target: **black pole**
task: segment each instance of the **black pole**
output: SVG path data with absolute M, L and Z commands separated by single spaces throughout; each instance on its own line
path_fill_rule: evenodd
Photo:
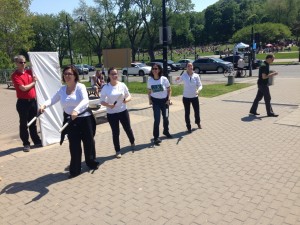
M 300 41 L 298 45 L 299 45 L 298 51 L 299 49 L 298 62 L 300 62 Z
M 250 46 L 250 50 L 249 65 L 249 77 L 253 76 L 252 75 L 252 63 L 253 59 L 252 61 L 253 57 L 253 39 L 254 31 L 252 26 L 251 31 L 251 35 Z
M 72 50 L 71 46 L 70 33 L 70 26 L 68 21 L 68 17 L 66 14 L 66 21 L 67 31 L 68 41 L 69 49 L 70 59 L 71 65 L 73 65 Z
M 168 72 L 167 55 L 167 44 L 168 46 L 167 39 L 167 29 L 166 12 L 166 0 L 162 0 L 162 16 L 163 34 L 163 70 L 164 76 L 168 77 Z

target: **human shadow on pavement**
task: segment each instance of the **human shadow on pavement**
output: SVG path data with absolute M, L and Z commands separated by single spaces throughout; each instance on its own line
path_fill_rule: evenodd
M 22 182 L 16 182 L 8 185 L 1 190 L 0 195 L 5 193 L 6 194 L 15 194 L 19 192 L 26 191 L 31 191 L 39 193 L 39 194 L 30 201 L 24 204 L 26 205 L 32 202 L 37 201 L 47 194 L 49 191 L 47 187 L 51 185 L 68 179 L 68 178 L 65 173 L 56 173 L 54 174 L 48 174 L 44 176 L 38 178 L 34 180 Z
M 262 120 L 262 118 L 268 117 L 266 116 L 258 116 L 260 117 L 253 115 L 249 115 L 244 117 L 243 118 L 242 116 L 241 121 L 246 122 L 251 122 L 255 120 Z
M 177 139 L 177 143 L 176 143 L 177 145 L 181 143 L 180 142 L 184 137 L 185 136 L 191 134 L 186 131 L 182 131 L 177 133 L 172 133 L 170 134 L 174 137 L 171 139 Z M 161 139 L 164 140 L 168 139 L 167 137 L 163 135 Z M 197 131 L 195 130 L 199 130 L 196 128 L 192 128 L 192 132 Z
M 0 149 L 0 157 L 1 157 L 12 154 L 18 152 L 22 151 L 22 148 L 24 147 L 16 147 L 14 148 L 8 149 L 1 151 Z
M 137 145 L 133 148 L 130 146 L 125 147 L 121 149 L 121 153 L 124 154 L 130 153 L 130 152 L 132 153 L 143 150 L 154 148 L 154 144 L 150 141 L 150 143 L 140 144 L 135 144 Z

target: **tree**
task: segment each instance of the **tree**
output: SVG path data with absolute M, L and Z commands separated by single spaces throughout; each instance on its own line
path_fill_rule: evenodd
M 262 43 L 272 43 L 276 42 L 280 40 L 289 39 L 291 36 L 291 32 L 289 28 L 286 25 L 277 23 L 265 23 L 263 24 L 257 24 L 253 26 L 255 33 L 259 33 L 260 35 L 260 39 Z M 248 26 L 238 31 L 234 34 L 232 38 L 232 42 L 242 42 L 249 43 L 250 39 L 251 32 L 252 26 Z
M 0 50 L 8 55 L 12 59 L 14 55 L 19 54 L 23 50 L 27 51 L 35 44 L 29 39 L 33 36 L 33 32 L 30 26 L 29 8 L 30 0 L 0 0 L 1 7 L 0 8 Z
M 98 62 L 101 63 L 102 55 L 102 51 L 104 46 L 105 32 L 106 22 L 101 7 L 93 8 L 95 7 L 88 7 L 83 0 L 80 2 L 80 6 L 79 8 L 75 10 L 75 14 L 81 18 L 83 23 L 79 28 L 79 33 L 77 36 L 79 40 L 83 38 L 85 42 L 87 42 L 91 52 L 96 53 L 98 57 Z M 80 46 L 82 43 L 76 43 Z
M 159 41 L 159 28 L 162 24 L 162 0 L 133 0 L 135 4 L 139 7 L 141 15 L 143 22 L 144 29 L 146 30 L 146 34 L 148 45 L 148 51 L 151 61 L 155 59 L 154 50 L 157 46 Z M 183 13 L 193 8 L 193 5 L 190 0 L 168 0 L 167 3 L 167 21 L 169 21 L 172 15 L 179 13 Z

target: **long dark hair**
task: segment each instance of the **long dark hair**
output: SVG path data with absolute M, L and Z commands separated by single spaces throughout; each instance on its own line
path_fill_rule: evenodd
M 149 76 L 152 76 L 150 77 L 154 78 L 154 76 L 152 72 L 153 67 L 156 66 L 158 67 L 159 71 L 158 75 L 160 76 L 158 77 L 161 77 L 163 73 L 162 67 L 161 64 L 156 63 L 155 62 L 152 66 Z
M 114 67 L 110 67 L 108 70 L 108 77 L 106 82 L 109 83 L 110 83 L 110 77 L 109 76 L 111 71 L 114 70 L 118 70 Z

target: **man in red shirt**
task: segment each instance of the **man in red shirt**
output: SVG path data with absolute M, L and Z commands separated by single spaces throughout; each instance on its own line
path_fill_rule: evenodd
M 19 115 L 19 123 L 20 121 L 19 130 L 19 134 L 24 146 L 23 151 L 28 152 L 30 151 L 29 133 L 30 133 L 31 138 L 34 143 L 35 147 L 41 147 L 42 145 L 41 140 L 37 133 L 36 121 L 29 126 L 29 132 L 28 134 L 27 123 L 35 117 L 37 113 L 37 106 L 35 85 L 37 80 L 35 76 L 32 75 L 32 70 L 25 70 L 26 59 L 23 55 L 19 55 L 13 58 L 17 68 L 11 77 L 15 88 L 17 97 L 18 99 L 16 105 L 17 110 Z

